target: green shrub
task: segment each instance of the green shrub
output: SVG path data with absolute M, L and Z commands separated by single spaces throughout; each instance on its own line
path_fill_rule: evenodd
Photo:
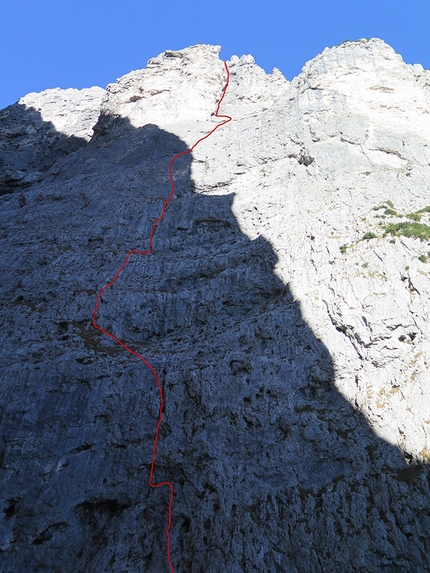
M 399 216 L 397 212 L 393 209 L 392 208 L 388 208 L 384 210 L 384 215 L 396 216 L 397 217 Z
M 411 213 L 406 215 L 407 218 L 414 221 L 420 221 L 421 219 L 421 214 L 418 212 L 414 212 L 416 213 Z
M 374 207 L 373 208 L 372 210 L 377 211 L 382 209 L 389 210 L 387 209 L 392 209 L 397 216 L 396 210 L 395 212 L 394 207 L 394 205 L 392 201 L 390 200 L 388 200 L 381 203 L 381 204 Z
M 340 246 L 340 251 L 342 254 L 346 254 L 346 252 L 348 247 L 345 243 L 344 245 Z
M 361 240 L 368 240 L 376 238 L 378 238 L 377 235 L 372 232 L 367 232 L 362 238 Z
M 390 234 L 393 236 L 403 236 L 417 238 L 421 240 L 430 240 L 430 226 L 421 223 L 413 222 L 401 222 L 399 223 L 391 224 L 385 227 L 384 237 Z

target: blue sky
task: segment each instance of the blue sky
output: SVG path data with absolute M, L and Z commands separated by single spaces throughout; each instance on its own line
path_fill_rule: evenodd
M 289 80 L 299 73 L 304 64 L 323 50 L 347 39 L 378 37 L 386 41 L 409 63 L 419 63 L 430 69 L 430 0 L 220 0 L 213 2 L 206 0 L 76 0 L 0 0 L 0 109 L 14 102 L 27 93 L 57 87 L 73 87 L 80 88 L 98 85 L 103 87 L 131 70 L 145 67 L 147 60 L 167 49 L 181 49 L 197 43 L 218 44 L 222 46 L 221 57 L 227 59 L 234 55 L 252 54 L 259 65 L 269 72 L 277 66 Z

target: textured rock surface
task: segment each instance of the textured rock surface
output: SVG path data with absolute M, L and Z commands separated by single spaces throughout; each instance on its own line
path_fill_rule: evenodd
M 44 174 L 57 160 L 74 151 L 90 140 L 93 134 L 92 129 L 99 116 L 101 101 L 106 92 L 101 87 L 80 90 L 74 89 L 61 90 L 56 88 L 38 94 L 32 93 L 20 99 L 18 103 L 0 111 L 0 196 L 25 188 L 42 179 Z
M 430 570 L 430 398 L 428 365 L 430 360 L 428 240 L 383 234 L 386 224 L 401 222 L 430 204 L 430 72 L 407 64 L 382 40 L 361 41 L 324 50 L 290 83 L 276 70 L 267 76 L 248 55 L 228 62 L 232 80 L 221 111 L 234 119 L 174 165 L 177 194 L 157 232 L 151 257 L 134 259 L 102 300 L 99 322 L 144 355 L 161 375 L 167 399 L 154 477 L 174 483 L 172 557 L 176 572 L 425 572 Z M 52 91 L 31 95 L 0 112 L 2 316 L 2 410 L 0 565 L 1 572 L 168 572 L 165 538 L 168 488 L 152 491 L 147 483 L 159 401 L 152 374 L 89 325 L 97 293 L 116 271 L 130 248 L 147 248 L 149 230 L 170 190 L 167 166 L 173 155 L 188 148 L 214 126 L 213 113 L 226 77 L 217 47 L 200 45 L 178 52 L 166 52 L 104 90 Z M 428 212 L 422 213 L 420 223 L 428 224 Z

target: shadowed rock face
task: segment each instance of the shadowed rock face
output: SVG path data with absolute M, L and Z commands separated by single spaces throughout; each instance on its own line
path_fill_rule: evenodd
M 32 184 L 41 180 L 44 174 L 55 162 L 84 145 L 92 137 L 92 128 L 98 117 L 101 101 L 105 91 L 99 87 L 81 90 L 71 89 L 64 90 L 53 89 L 37 94 L 28 94 L 17 103 L 0 111 L 0 196 L 28 188 Z
M 271 243 L 261 235 L 252 241 L 243 231 L 228 184 L 208 185 L 192 176 L 197 151 L 175 162 L 176 195 L 156 233 L 150 257 L 133 257 L 113 288 L 104 293 L 98 322 L 148 359 L 163 380 L 166 404 L 157 457 L 155 481 L 170 480 L 175 488 L 172 533 L 172 560 L 177 572 L 261 572 L 426 572 L 430 566 L 429 468 L 377 436 L 362 415 L 336 388 L 338 372 L 321 334 L 314 334 L 290 285 L 279 277 L 279 260 Z M 6 572 L 168 572 L 166 553 L 167 489 L 150 490 L 148 479 L 159 402 L 155 381 L 149 370 L 90 326 L 97 292 L 112 278 L 130 249 L 147 249 L 150 229 L 170 191 L 168 165 L 171 158 L 188 147 L 180 137 L 149 122 L 141 127 L 103 110 L 90 142 L 58 134 L 69 153 L 57 155 L 36 183 L 1 198 L 2 332 L 1 480 L 0 569 Z M 29 118 L 37 133 L 55 134 L 55 128 L 30 109 Z M 23 159 L 21 172 L 31 177 L 35 159 Z M 208 148 L 214 155 L 220 140 L 208 140 Z M 297 169 L 308 169 L 306 165 L 297 154 Z M 265 187 L 259 187 L 263 204 Z
M 53 125 L 42 121 L 39 112 L 33 109 L 29 109 L 19 104 L 15 104 L 0 112 L 0 195 L 6 195 L 18 191 L 27 189 L 31 184 L 41 180 L 47 169 L 52 166 L 55 161 L 80 147 L 87 142 L 81 138 L 64 136 L 56 131 Z
M 252 242 L 241 232 L 231 211 L 232 195 L 214 196 L 196 194 L 190 172 L 192 157 L 188 155 L 175 162 L 176 196 L 156 234 L 151 257 L 134 257 L 113 288 L 103 298 L 98 322 L 145 356 L 153 364 L 163 381 L 167 401 L 156 466 L 156 480 L 171 480 L 175 488 L 172 534 L 173 562 L 177 571 L 304 571 L 425 571 L 429 565 L 428 469 L 407 465 L 399 451 L 374 435 L 363 418 L 335 389 L 332 357 L 301 317 L 300 305 L 273 271 L 277 259 L 270 244 L 261 237 Z M 158 402 L 154 378 L 143 366 L 90 327 L 96 292 L 111 278 L 130 248 L 147 248 L 149 229 L 169 191 L 167 167 L 171 157 L 187 148 L 177 136 L 150 125 L 134 130 L 126 120 L 105 117 L 96 128 L 93 140 L 49 169 L 43 181 L 26 191 L 24 206 L 16 193 L 2 199 L 3 330 L 2 423 L 2 498 L 1 549 L 2 571 L 77 572 L 167 571 L 165 539 L 167 491 L 151 491 L 147 483 Z

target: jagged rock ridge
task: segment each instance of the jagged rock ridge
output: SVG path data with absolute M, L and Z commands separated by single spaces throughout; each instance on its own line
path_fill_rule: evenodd
M 176 572 L 267 571 L 310 572 L 429 571 L 429 455 L 429 295 L 428 246 L 430 72 L 407 64 L 382 40 L 346 42 L 308 61 L 299 77 L 288 83 L 277 70 L 268 75 L 248 56 L 229 60 L 231 80 L 222 110 L 234 119 L 174 166 L 177 194 L 155 236 L 153 257 L 133 261 L 100 305 L 100 323 L 145 355 L 162 377 L 166 395 L 166 411 L 158 452 L 156 480 L 170 479 L 175 487 L 171 553 Z M 172 155 L 186 149 L 214 126 L 213 113 L 226 77 L 217 47 L 200 45 L 176 52 L 166 52 L 104 89 L 53 91 L 30 95 L 0 112 L 2 314 L 2 478 L 1 571 L 167 572 L 165 533 L 167 492 L 150 490 L 147 482 L 159 400 L 151 373 L 89 326 L 97 291 L 112 277 L 130 248 L 146 248 L 150 228 L 170 190 L 167 167 Z

